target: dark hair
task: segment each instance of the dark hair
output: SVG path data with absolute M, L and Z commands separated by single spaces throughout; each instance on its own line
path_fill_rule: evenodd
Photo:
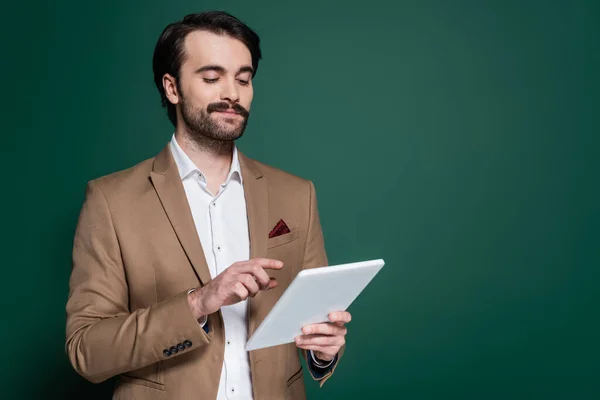
M 260 42 L 259 36 L 251 29 L 239 20 L 226 12 L 216 11 L 211 11 L 187 15 L 180 21 L 169 24 L 163 31 L 156 44 L 153 57 L 154 82 L 161 96 L 162 107 L 167 108 L 168 117 L 175 127 L 177 122 L 175 105 L 168 100 L 165 93 L 162 81 L 164 74 L 168 73 L 177 79 L 177 85 L 179 85 L 179 78 L 180 68 L 185 56 L 185 38 L 191 31 L 204 30 L 220 35 L 227 35 L 244 43 L 249 50 L 252 58 L 253 77 L 258 69 L 258 63 L 261 57 Z

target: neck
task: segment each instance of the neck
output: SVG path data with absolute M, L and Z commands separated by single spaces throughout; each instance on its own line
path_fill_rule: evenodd
M 224 183 L 231 168 L 233 152 L 233 142 L 224 142 L 205 137 L 197 138 L 192 136 L 186 132 L 177 130 L 175 134 L 175 138 L 182 149 L 206 178 L 208 185 L 212 187 L 217 187 L 221 184 Z

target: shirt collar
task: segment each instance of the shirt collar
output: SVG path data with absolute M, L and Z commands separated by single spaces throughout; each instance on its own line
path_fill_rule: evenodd
M 173 133 L 170 143 L 170 149 L 182 180 L 196 172 L 200 174 L 201 179 L 205 179 L 203 174 L 179 145 Z M 234 144 L 233 149 L 233 153 L 231 166 L 225 184 L 229 183 L 230 179 L 237 177 L 240 183 L 243 183 L 240 165 L 238 155 L 238 149 Z

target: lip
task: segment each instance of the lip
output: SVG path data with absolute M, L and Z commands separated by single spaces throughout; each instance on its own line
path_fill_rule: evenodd
M 240 114 L 234 111 L 216 111 L 217 113 L 226 115 L 230 116 L 235 115 L 240 115 Z

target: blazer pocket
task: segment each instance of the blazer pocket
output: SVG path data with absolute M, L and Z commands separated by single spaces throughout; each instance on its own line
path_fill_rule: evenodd
M 299 238 L 299 229 L 294 229 L 288 233 L 268 239 L 268 249 L 281 246 L 292 242 Z
M 128 375 L 120 375 L 119 379 L 123 382 L 125 383 L 129 383 L 148 387 L 154 389 L 162 391 L 166 391 L 165 385 L 139 378 L 130 376 Z
M 288 387 L 290 386 L 299 379 L 303 377 L 303 370 L 301 367 L 298 371 L 291 376 L 287 381 L 286 386 Z

